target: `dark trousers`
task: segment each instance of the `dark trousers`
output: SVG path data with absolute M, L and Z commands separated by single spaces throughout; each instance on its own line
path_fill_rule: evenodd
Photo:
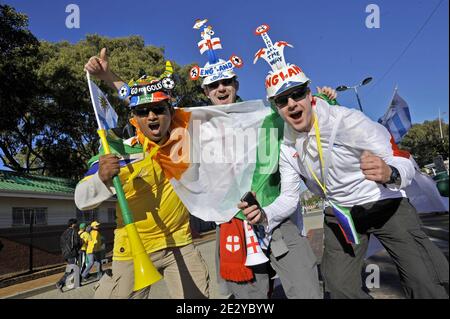
M 65 272 L 63 276 L 61 278 L 57 283 L 58 286 L 64 287 L 65 283 L 65 282 L 67 278 L 71 273 Z M 67 264 L 76 264 L 77 262 L 77 257 L 74 257 L 66 259 Z
M 449 268 L 448 261 L 440 250 L 433 244 L 425 233 L 421 230 L 419 218 L 415 209 L 406 198 L 398 198 L 379 201 L 353 207 L 351 212 L 361 243 L 357 245 L 351 245 L 346 243 L 344 238 L 330 207 L 325 210 L 324 235 L 324 252 L 322 262 L 322 268 L 326 289 L 330 294 L 330 298 L 371 298 L 363 289 L 361 273 L 370 235 L 375 235 L 392 258 L 397 268 L 405 295 L 409 298 L 449 298 L 444 285 L 448 285 L 449 277 Z

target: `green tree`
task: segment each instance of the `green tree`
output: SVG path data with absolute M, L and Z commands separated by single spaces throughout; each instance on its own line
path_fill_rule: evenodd
M 433 162 L 433 158 L 440 154 L 445 158 L 447 158 L 449 154 L 449 125 L 445 123 L 442 123 L 443 140 L 441 137 L 439 122 L 437 119 L 432 121 L 426 121 L 421 124 L 414 124 L 403 138 L 400 144 L 399 143 L 400 148 L 407 150 L 412 154 L 420 167 Z
M 1 116 L 0 125 L 0 158 L 6 166 L 17 171 L 25 171 L 27 166 L 31 165 L 31 160 L 40 156 L 33 150 L 32 143 L 34 134 L 39 130 L 34 123 L 31 112 L 39 102 L 36 97 L 40 88 L 37 79 L 36 69 L 39 63 L 39 41 L 27 30 L 28 20 L 26 16 L 15 11 L 12 7 L 5 5 L 0 5 L 0 77 L 2 85 L 0 87 L 0 112 Z M 21 161 L 25 163 L 25 167 L 21 165 Z
M 135 36 L 112 39 L 95 35 L 88 35 L 86 39 L 72 45 L 66 42 L 56 43 L 42 42 L 40 52 L 44 58 L 38 71 L 39 79 L 43 83 L 45 98 L 47 102 L 45 111 L 47 122 L 47 133 L 36 138 L 36 145 L 42 148 L 42 154 L 50 172 L 59 176 L 78 177 L 86 170 L 84 163 L 96 153 L 99 145 L 96 130 L 97 126 L 90 99 L 84 69 L 84 65 L 90 57 L 99 53 L 100 49 L 105 46 L 108 50 L 110 67 L 121 77 L 126 81 L 137 78 L 143 72 L 149 75 L 158 76 L 165 71 L 164 49 L 151 46 L 146 46 L 142 37 Z M 176 93 L 183 97 L 182 103 L 189 105 L 195 104 L 201 95 L 201 90 L 187 79 L 189 66 L 181 67 L 173 62 L 174 70 L 177 75 L 178 86 Z M 98 82 L 99 87 L 107 94 L 109 99 L 119 116 L 119 127 L 128 124 L 129 110 L 121 100 L 117 98 L 117 94 L 103 83 Z
M 149 75 L 158 76 L 165 70 L 164 49 L 145 45 L 143 38 L 138 36 L 113 39 L 96 35 L 89 35 L 74 45 L 66 42 L 50 43 L 43 40 L 40 44 L 27 29 L 27 16 L 15 12 L 11 7 L 1 5 L 1 52 L 0 73 L 2 81 L 8 85 L 0 89 L 1 112 L 9 119 L 1 122 L 0 135 L 0 158 L 6 166 L 17 171 L 31 172 L 36 171 L 42 174 L 79 179 L 86 170 L 86 161 L 97 152 L 99 144 L 96 130 L 97 126 L 90 99 L 84 69 L 84 65 L 91 56 L 97 55 L 102 47 L 107 47 L 111 69 L 126 81 L 137 78 L 140 72 L 144 72 Z M 179 95 L 181 106 L 192 106 L 200 103 L 203 95 L 198 83 L 189 80 L 187 75 L 192 65 L 180 66 L 172 61 L 178 84 L 175 93 Z M 123 126 L 128 122 L 129 110 L 111 89 L 100 83 L 96 83 L 107 95 L 119 116 L 119 126 Z

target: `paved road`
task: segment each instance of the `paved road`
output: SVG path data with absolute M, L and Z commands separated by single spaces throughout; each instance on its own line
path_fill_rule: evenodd
M 366 261 L 366 265 L 375 264 L 380 268 L 380 287 L 371 289 L 371 295 L 377 299 L 400 299 L 404 298 L 403 293 L 398 278 L 397 271 L 385 250 L 381 250 Z M 424 229 L 435 243 L 441 248 L 448 259 L 448 242 L 449 214 L 430 214 L 428 215 L 421 215 L 421 219 L 424 225 Z M 51 285 L 40 289 L 39 291 L 16 295 L 15 298 L 46 299 L 89 299 L 93 297 L 93 287 L 95 283 L 91 282 L 79 288 L 62 293 Z M 208 267 L 210 273 L 211 299 L 225 298 L 219 292 L 216 282 L 215 263 L 214 259 L 215 241 L 211 240 L 197 245 Z M 320 251 L 322 236 L 322 222 L 323 218 L 320 213 L 306 214 L 304 220 L 306 231 L 310 231 L 312 244 L 319 248 L 314 250 L 320 259 Z M 153 285 L 151 293 L 151 298 L 170 298 L 163 280 Z M 275 292 L 275 297 L 280 299 L 284 297 L 281 287 L 278 287 Z
M 51 290 L 43 293 L 28 297 L 27 299 L 92 299 L 94 294 L 93 288 L 96 282 L 92 282 L 77 289 L 70 290 L 63 293 L 56 289 Z M 207 264 L 211 279 L 210 283 L 211 299 L 217 299 L 223 298 L 225 297 L 219 294 L 215 278 L 216 274 L 214 264 L 214 259 L 215 241 L 211 241 L 198 245 L 197 246 Z M 170 297 L 164 281 L 163 279 L 152 286 L 150 296 L 151 299 L 169 299 Z
M 16 295 L 15 298 L 40 299 L 91 299 L 94 294 L 93 288 L 95 284 L 95 281 L 86 284 L 79 288 L 67 291 L 62 293 L 51 285 L 43 289 L 37 290 L 36 293 L 30 292 L 20 295 Z M 210 290 L 212 299 L 220 299 L 226 297 L 220 294 L 216 280 L 216 274 L 214 254 L 215 250 L 215 241 L 214 240 L 197 245 L 208 267 L 210 278 Z M 321 228 L 323 219 L 321 212 L 316 212 L 305 215 L 304 219 L 304 223 L 306 231 L 313 229 Z M 162 280 L 152 286 L 151 294 L 150 298 L 156 299 L 163 298 L 170 298 L 167 289 L 163 280 Z M 284 296 L 281 286 L 277 286 L 275 293 L 274 292 L 276 298 L 283 298 Z M 55 283 L 56 281 L 58 276 L 55 276 Z
M 378 253 L 366 260 L 366 265 L 374 264 L 378 266 L 380 270 L 380 288 L 369 289 L 372 296 L 377 299 L 405 299 L 399 279 L 398 273 L 387 252 L 383 249 Z M 419 214 L 423 225 L 422 229 L 427 233 L 430 238 L 443 252 L 445 256 L 449 259 L 448 251 L 449 247 L 449 239 L 448 235 L 449 227 L 449 214 Z M 370 274 L 372 271 L 368 271 Z

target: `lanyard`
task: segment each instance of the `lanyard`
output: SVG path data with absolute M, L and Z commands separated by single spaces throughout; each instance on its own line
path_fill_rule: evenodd
M 145 138 L 143 148 L 143 159 L 146 159 L 146 157 L 149 156 L 150 160 L 149 162 L 154 172 L 153 161 L 152 157 L 156 154 L 160 147 L 159 145 L 154 146 L 151 150 L 149 154 L 147 155 L 147 148 L 150 141 L 149 140 L 146 136 Z M 135 179 L 141 173 L 142 169 L 140 170 L 135 169 L 130 175 L 127 180 L 127 182 L 129 182 Z
M 150 142 L 148 138 L 146 136 L 145 139 L 143 147 L 143 152 L 144 158 L 146 157 L 147 149 L 149 142 Z M 150 158 L 151 158 L 156 154 L 160 147 L 158 144 L 154 146 L 149 153 Z
M 318 124 L 318 120 L 316 114 L 314 114 L 314 125 L 316 136 L 316 140 L 318 149 L 320 165 L 321 170 L 322 182 L 319 180 L 317 176 L 311 168 L 311 166 L 307 163 L 306 163 L 317 184 L 320 186 L 326 196 L 327 189 L 326 191 L 326 189 L 324 171 L 324 166 L 323 153 L 320 136 L 320 130 Z

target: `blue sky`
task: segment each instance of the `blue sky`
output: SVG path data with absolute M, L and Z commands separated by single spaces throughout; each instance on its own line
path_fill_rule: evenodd
M 223 49 L 218 52 L 219 57 L 227 58 L 236 53 L 244 59 L 244 67 L 237 71 L 241 84 L 240 95 L 245 99 L 264 98 L 264 80 L 270 67 L 262 60 L 253 65 L 253 54 L 264 45 L 261 38 L 253 33 L 258 24 L 267 23 L 271 28 L 269 34 L 273 41 L 282 40 L 291 43 L 295 48 L 285 48 L 286 61 L 300 65 L 314 85 L 327 85 L 335 87 L 342 84 L 352 85 L 371 75 L 374 79 L 370 84 L 360 89 L 360 95 L 365 113 L 374 120 L 383 115 L 391 99 L 394 87 L 398 85 L 400 95 L 408 102 L 413 122 L 417 123 L 438 118 L 438 109 L 448 112 L 449 98 L 449 36 L 448 1 L 444 0 L 404 55 L 386 76 L 382 77 L 415 35 L 441 0 L 367 0 L 267 1 L 143 1 L 139 0 L 129 1 L 82 0 L 62 1 L 41 0 L 37 1 L 2 1 L 29 15 L 30 29 L 40 39 L 54 42 L 64 40 L 74 43 L 93 33 L 111 37 L 142 35 L 147 45 L 164 46 L 167 58 L 182 64 L 197 62 L 203 66 L 207 59 L 198 52 L 196 44 L 200 39 L 199 31 L 192 29 L 195 18 L 208 18 L 217 36 L 221 38 Z M 65 12 L 66 6 L 73 3 L 80 7 L 80 29 L 67 29 L 64 22 L 69 14 Z M 380 7 L 380 28 L 367 28 L 365 22 L 368 15 L 365 8 L 372 3 Z M 357 107 L 356 95 L 351 91 L 340 93 L 339 100 L 341 104 L 350 107 Z M 448 123 L 448 113 L 444 117 Z

